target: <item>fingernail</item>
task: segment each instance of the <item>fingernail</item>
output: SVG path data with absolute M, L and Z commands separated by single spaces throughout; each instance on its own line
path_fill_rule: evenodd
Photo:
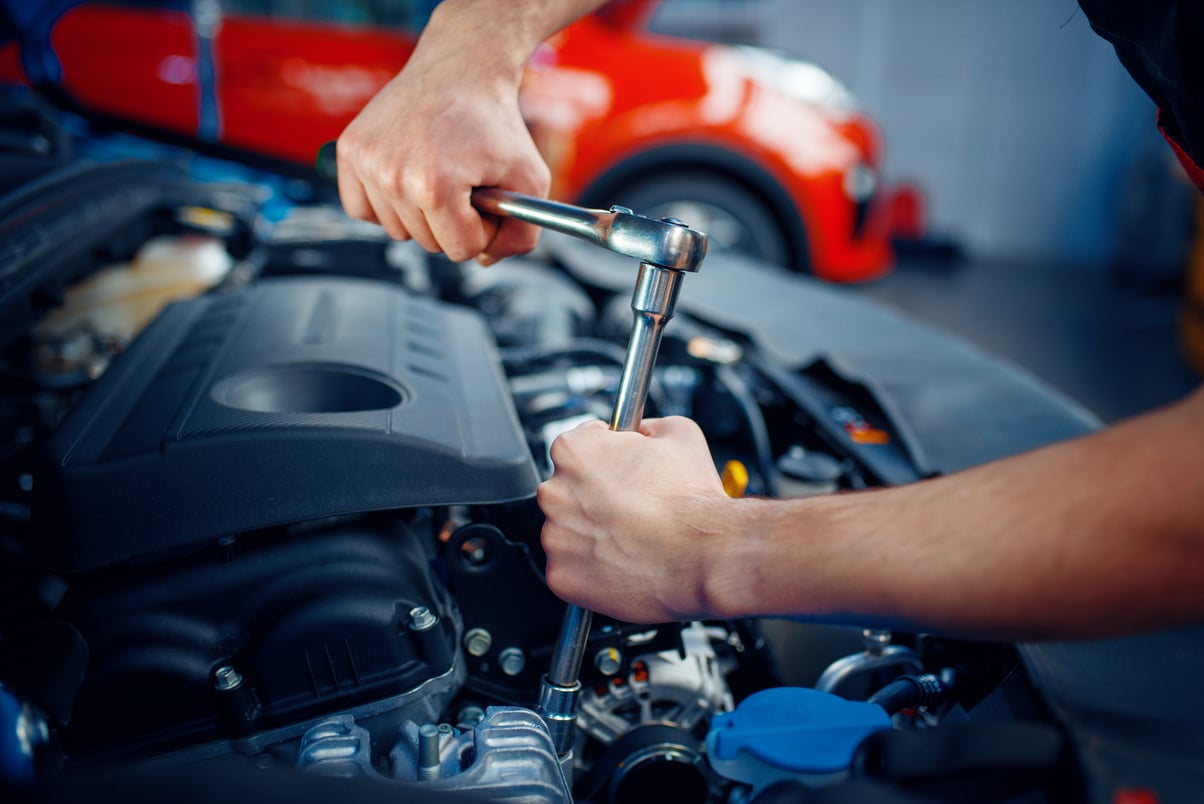
M 490 255 L 483 252 L 476 257 L 476 260 L 481 267 L 488 267 L 498 262 L 498 259 Z

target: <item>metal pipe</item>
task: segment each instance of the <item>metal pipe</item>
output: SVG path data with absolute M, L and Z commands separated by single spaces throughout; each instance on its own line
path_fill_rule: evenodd
M 918 655 L 911 648 L 891 644 L 892 635 L 889 631 L 868 628 L 861 631 L 866 648 L 862 653 L 854 654 L 839 659 L 830 664 L 821 675 L 815 685 L 816 689 L 825 692 L 835 693 L 852 677 L 868 672 L 892 668 L 903 668 L 915 674 L 923 673 L 923 665 Z
M 672 317 L 681 283 L 681 272 L 646 263 L 641 263 L 632 302 L 634 320 L 610 426 L 612 431 L 632 431 L 639 428 L 664 327 Z
M 592 612 L 577 606 L 569 606 L 566 610 L 554 649 L 552 662 L 548 674 L 549 681 L 558 686 L 571 686 L 577 679 L 577 675 L 582 664 L 587 645 L 588 635 L 592 621 Z

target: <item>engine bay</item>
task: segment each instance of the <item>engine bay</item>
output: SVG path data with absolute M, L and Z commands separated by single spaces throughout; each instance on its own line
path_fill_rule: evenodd
M 391 800 L 607 801 L 1051 801 L 1082 797 L 1091 787 L 1018 648 L 881 629 L 789 624 L 817 668 L 806 686 L 784 687 L 783 643 L 770 623 L 735 621 L 634 625 L 598 617 L 588 639 L 572 752 L 558 756 L 534 707 L 564 607 L 544 585 L 536 485 L 552 471 L 547 449 L 557 434 L 583 421 L 610 416 L 630 317 L 630 271 L 609 271 L 609 258 L 551 238 L 544 252 L 485 270 L 429 256 L 322 206 L 299 207 L 268 225 L 253 186 L 195 181 L 167 165 L 143 161 L 99 162 L 55 155 L 6 154 L 0 165 L 2 391 L 0 681 L 4 784 L 48 800 L 156 800 L 203 781 L 216 800 L 263 799 L 257 778 L 269 778 L 281 798 L 371 800 L 385 783 Z M 981 431 L 937 439 L 905 391 L 850 352 L 800 359 L 765 320 L 751 333 L 734 310 L 730 292 L 704 288 L 667 330 L 649 395 L 648 415 L 687 415 L 701 423 L 716 462 L 749 495 L 808 496 L 904 483 L 997 456 Z M 1033 444 L 1093 428 L 1081 412 L 991 366 L 994 387 L 1009 389 L 1005 414 L 1024 418 Z M 941 365 L 981 359 L 951 344 Z M 742 268 L 738 258 L 719 256 L 712 272 Z M 816 307 L 838 306 L 825 289 L 815 289 Z

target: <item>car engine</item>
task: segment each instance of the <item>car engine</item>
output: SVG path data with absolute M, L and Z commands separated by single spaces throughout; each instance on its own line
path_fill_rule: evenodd
M 930 785 L 1057 798 L 1065 776 L 1063 742 L 1044 717 L 1017 722 L 1017 709 L 1041 709 L 1026 686 L 1013 648 L 870 629 L 810 650 L 824 672 L 807 688 L 784 689 L 774 643 L 754 620 L 636 626 L 599 617 L 589 637 L 573 751 L 558 756 L 534 705 L 564 607 L 544 586 L 536 485 L 552 471 L 546 451 L 557 434 L 589 418 L 608 418 L 619 377 L 631 274 L 597 284 L 568 268 L 578 253 L 565 246 L 483 271 L 426 255 L 321 205 L 298 206 L 269 226 L 260 190 L 242 183 L 192 181 L 173 167 L 153 161 L 91 161 L 53 150 L 5 154 L 0 202 L 1 416 L 0 722 L 3 783 L 70 800 L 98 800 L 94 779 L 146 772 L 113 796 L 126 802 L 165 772 L 177 787 L 203 781 L 225 795 L 256 773 L 278 780 L 293 802 L 330 794 L 307 778 L 387 785 L 393 800 L 771 801 L 844 789 L 856 801 L 905 784 L 922 801 Z M 800 370 L 784 367 L 745 334 L 686 311 L 669 328 L 649 395 L 648 414 L 695 417 L 740 493 L 797 497 L 906 482 L 933 471 L 872 387 L 821 359 Z M 966 744 L 984 707 L 1011 713 L 1006 736 Z M 920 760 L 961 741 L 961 763 Z M 380 788 L 348 787 L 340 798 L 369 801 Z

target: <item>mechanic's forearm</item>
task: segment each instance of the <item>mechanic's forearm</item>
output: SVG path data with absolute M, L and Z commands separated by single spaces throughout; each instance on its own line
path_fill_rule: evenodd
M 494 0 L 445 0 L 435 8 L 416 48 L 426 58 L 448 58 L 452 70 L 474 69 L 491 71 L 498 78 L 517 85 L 527 60 L 541 42 L 572 22 L 604 4 L 605 0 L 524 0 L 520 2 L 498 2 Z M 472 54 L 471 60 L 463 58 L 466 53 Z
M 1087 637 L 1204 620 L 1204 393 L 1198 392 L 1184 402 L 1096 434 L 945 477 L 904 487 L 795 502 L 739 501 L 731 507 L 735 531 L 714 556 L 707 592 L 709 606 L 723 615 L 811 613 L 855 622 L 867 618 L 949 633 L 1000 638 Z

